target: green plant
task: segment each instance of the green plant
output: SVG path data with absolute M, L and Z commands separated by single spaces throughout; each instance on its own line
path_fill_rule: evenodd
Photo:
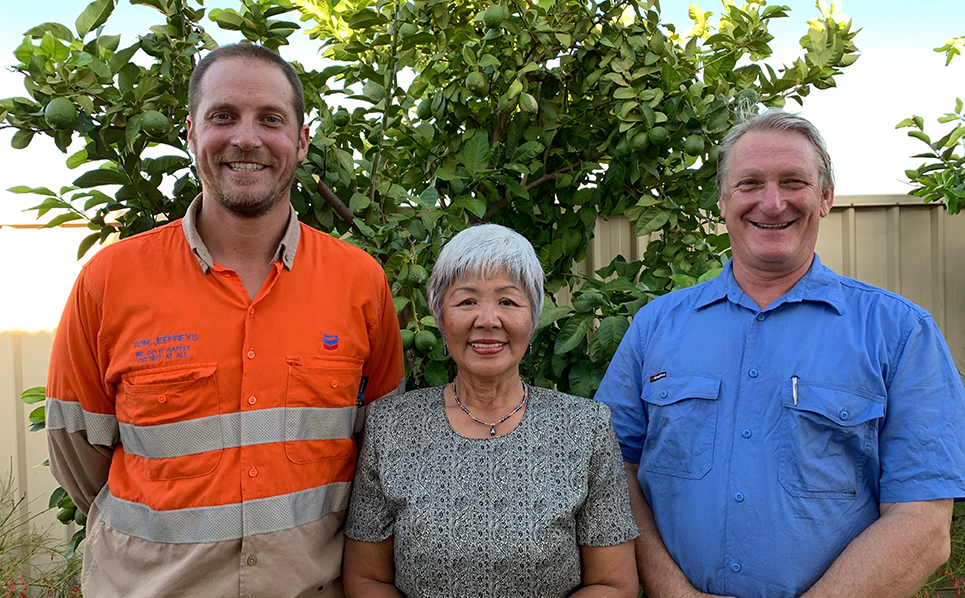
M 62 548 L 47 532 L 36 529 L 35 517 L 24 517 L 25 496 L 19 496 L 11 473 L 0 481 L 0 596 L 26 598 L 30 596 L 42 598 L 63 598 L 80 596 L 79 577 L 81 564 L 79 555 L 75 557 L 64 557 Z
M 928 145 L 930 150 L 912 157 L 929 159 L 916 169 L 905 170 L 905 174 L 914 186 L 910 194 L 922 198 L 926 204 L 933 201 L 944 201 L 948 214 L 957 214 L 965 204 L 965 121 L 965 105 L 961 99 L 957 98 L 954 110 L 937 119 L 941 124 L 954 123 L 954 128 L 936 141 L 932 142 L 931 137 L 925 133 L 924 119 L 918 115 L 902 120 L 895 128 L 913 128 L 907 134 Z M 935 49 L 936 52 L 946 52 L 946 67 L 955 56 L 960 54 L 965 41 L 965 36 L 947 40 L 945 46 Z
M 506 224 L 531 239 L 546 271 L 549 302 L 523 373 L 537 384 L 590 397 L 634 312 L 653 297 L 717 273 L 730 241 L 713 230 L 719 219 L 714 178 L 717 146 L 738 112 L 802 101 L 813 90 L 833 86 L 838 73 L 857 59 L 852 26 L 824 5 L 801 39 L 802 55 L 788 65 L 771 64 L 769 24 L 789 15 L 786 6 L 723 2 L 719 17 L 692 4 L 688 32 L 662 21 L 657 0 L 503 2 L 494 9 L 490 0 L 243 0 L 237 10 L 205 10 L 186 0 L 131 0 L 159 12 L 164 21 L 126 47 L 105 29 L 115 5 L 111 0 L 94 0 L 70 27 L 47 22 L 29 30 L 15 53 L 28 97 L 0 100 L 0 121 L 15 129 L 14 146 L 24 148 L 37 136 L 49 136 L 64 152 L 72 139 L 85 145 L 66 162 L 81 172 L 72 185 L 59 189 L 16 187 L 12 191 L 42 196 L 37 215 L 54 214 L 51 227 L 69 220 L 84 220 L 93 231 L 79 248 L 80 255 L 112 233 L 128 236 L 180 217 L 199 189 L 186 150 L 184 126 L 187 80 L 198 52 L 215 44 L 202 25 L 204 18 L 276 50 L 301 26 L 317 43 L 328 65 L 316 71 L 296 65 L 303 83 L 312 134 L 308 156 L 297 171 L 291 200 L 304 223 L 335 233 L 375 255 L 385 267 L 402 325 L 414 339 L 407 356 L 407 387 L 437 385 L 451 378 L 453 365 L 443 353 L 441 335 L 426 306 L 424 280 L 445 240 L 468 225 L 487 221 Z M 574 273 L 574 264 L 585 258 L 597 218 L 625 214 L 650 241 L 643 259 L 631 264 L 620 258 L 599 272 L 606 282 Z M 42 119 L 45 106 L 62 97 L 78 107 L 78 118 L 71 129 L 54 129 Z M 173 126 L 144 127 L 144 114 L 161 113 Z M 554 302 L 560 290 L 570 293 L 572 307 Z M 297 14 L 302 25 L 279 18 L 286 13 Z
M 79 528 L 72 536 L 68 543 L 64 554 L 65 558 L 70 559 L 86 536 L 86 515 L 78 509 L 62 487 L 58 487 L 52 493 L 49 499 L 48 508 L 53 509 L 58 509 L 56 517 L 64 525 L 76 524 Z M 32 410 L 28 417 L 31 424 L 30 431 L 35 432 L 46 428 L 45 405 L 40 405 Z M 46 399 L 45 387 L 33 387 L 22 392 L 21 399 L 25 404 L 34 405 Z M 49 465 L 49 461 L 45 460 L 41 465 L 45 467 Z

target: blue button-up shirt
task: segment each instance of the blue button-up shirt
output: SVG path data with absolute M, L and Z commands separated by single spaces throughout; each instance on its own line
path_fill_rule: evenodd
M 610 406 L 625 462 L 639 464 L 639 480 L 669 552 L 695 587 L 704 592 L 748 598 L 794 597 L 810 588 L 849 543 L 879 517 L 879 503 L 965 497 L 965 390 L 940 331 L 929 313 L 893 293 L 835 274 L 816 258 L 808 273 L 785 295 L 762 310 L 736 285 L 730 263 L 717 279 L 661 297 L 640 310 L 620 346 L 595 397 Z

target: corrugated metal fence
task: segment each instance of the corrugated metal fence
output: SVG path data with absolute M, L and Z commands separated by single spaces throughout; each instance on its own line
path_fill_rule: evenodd
M 949 217 L 941 205 L 923 205 L 915 197 L 896 196 L 845 196 L 837 198 L 831 213 L 822 223 L 817 250 L 825 264 L 841 274 L 853 277 L 900 294 L 917 303 L 932 313 L 944 333 L 960 370 L 965 371 L 965 263 L 959 263 L 957 257 L 965 258 L 965 215 Z M 36 512 L 46 507 L 47 498 L 56 485 L 46 468 L 36 466 L 47 458 L 43 433 L 27 433 L 29 408 L 17 399 L 24 389 L 44 384 L 52 336 L 50 332 L 29 333 L 0 331 L 0 470 L 11 470 L 18 485 L 27 496 L 30 512 Z M 622 217 L 599 221 L 587 258 L 579 267 L 589 274 L 605 265 L 618 253 L 631 260 L 640 257 L 646 246 L 646 239 L 635 237 L 632 224 Z M 64 537 L 69 538 L 71 530 L 63 529 Z M 52 512 L 45 521 L 53 522 Z

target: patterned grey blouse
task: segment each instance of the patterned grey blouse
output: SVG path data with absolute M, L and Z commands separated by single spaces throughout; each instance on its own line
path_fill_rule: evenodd
M 347 537 L 372 543 L 394 536 L 395 585 L 410 598 L 493 597 L 555 598 L 568 596 L 581 586 L 580 546 L 609 546 L 629 541 L 639 535 L 630 510 L 625 475 L 608 408 L 601 403 L 541 388 L 530 388 L 529 403 L 519 426 L 504 436 L 472 440 L 454 433 L 445 415 L 442 386 L 375 401 L 367 408 L 366 429 L 345 528 Z

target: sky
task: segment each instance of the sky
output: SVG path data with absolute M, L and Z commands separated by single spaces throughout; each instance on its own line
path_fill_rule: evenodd
M 965 55 L 945 66 L 945 55 L 933 51 L 948 38 L 965 35 L 965 0 L 843 0 L 841 10 L 861 30 L 855 41 L 862 57 L 837 77 L 837 88 L 812 92 L 801 108 L 791 101 L 786 108 L 809 118 L 823 133 L 835 166 L 837 196 L 903 194 L 910 190 L 903 172 L 921 162 L 909 156 L 922 152 L 925 146 L 894 126 L 915 113 L 925 119 L 927 132 L 936 138 L 950 126 L 936 123 L 938 117 L 954 108 L 956 97 L 965 97 Z M 84 229 L 31 231 L 4 227 L 0 229 L 0 255 L 4 256 L 4 282 L 17 281 L 18 292 L 0 292 L 0 329 L 46 330 L 55 324 L 79 266 L 75 258 L 77 242 L 89 232 Z M 37 223 L 34 213 L 23 211 L 40 202 L 35 196 L 10 194 L 6 189 L 15 185 L 44 186 L 54 189 L 70 183 L 80 173 L 64 167 L 65 155 L 58 152 L 50 138 L 37 136 L 26 151 L 10 148 L 11 130 L 0 131 L 0 225 Z M 82 0 L 35 0 L 26 10 L 7 11 L 0 23 L 0 66 L 17 64 L 12 52 L 22 40 L 23 32 L 44 21 L 56 21 L 71 27 L 85 4 Z M 789 18 L 773 20 L 769 31 L 776 39 L 770 43 L 775 55 L 768 61 L 776 68 L 800 55 L 798 39 L 807 32 L 807 20 L 821 17 L 812 0 L 786 0 L 782 3 L 791 9 Z M 122 35 L 121 48 L 131 43 L 151 25 L 163 23 L 162 15 L 150 7 L 129 5 L 128 0 L 121 0 L 106 27 L 106 33 Z M 297 31 L 292 46 L 281 50 L 286 59 L 301 61 L 309 70 L 324 68 L 314 43 Z M 662 22 L 675 24 L 679 32 L 690 28 L 687 0 L 662 0 Z M 0 69 L 0 97 L 26 95 L 20 75 Z M 237 34 L 221 30 L 208 20 L 204 27 L 220 44 L 238 40 Z M 719 0 L 701 0 L 696 3 L 716 21 L 722 9 Z M 205 9 L 239 6 L 231 0 L 206 0 Z M 31 255 L 29 261 L 8 256 Z M 69 153 L 82 147 L 76 142 Z

